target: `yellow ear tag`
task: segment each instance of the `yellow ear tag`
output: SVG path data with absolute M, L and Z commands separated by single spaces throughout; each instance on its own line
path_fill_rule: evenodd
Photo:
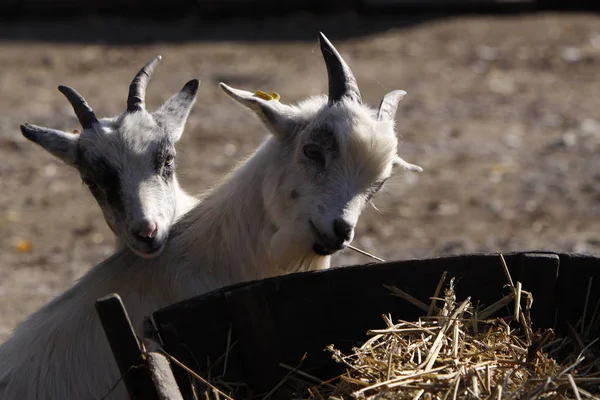
M 255 92 L 255 95 L 263 99 L 268 100 L 273 100 L 278 101 L 280 100 L 280 96 L 278 93 L 274 92 L 273 92 L 269 94 L 259 90 Z

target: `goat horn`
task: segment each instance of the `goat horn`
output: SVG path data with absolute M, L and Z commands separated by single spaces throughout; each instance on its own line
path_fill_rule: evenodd
M 377 117 L 379 121 L 388 121 L 393 120 L 397 111 L 398 104 L 401 99 L 408 93 L 403 90 L 394 90 L 385 95 L 381 102 L 379 106 Z
M 146 88 L 153 72 L 160 61 L 163 58 L 159 55 L 147 63 L 136 75 L 130 85 L 127 103 L 127 111 L 131 113 L 145 109 L 145 96 Z
M 329 105 L 341 100 L 344 97 L 348 97 L 362 104 L 361 95 L 355 78 L 352 72 L 339 53 L 322 32 L 319 32 L 320 38 L 320 47 L 327 69 L 329 85 Z
M 94 124 L 98 122 L 98 120 L 95 114 L 84 98 L 74 89 L 63 85 L 58 86 L 58 90 L 65 96 L 72 106 L 77 117 L 83 129 L 88 129 Z

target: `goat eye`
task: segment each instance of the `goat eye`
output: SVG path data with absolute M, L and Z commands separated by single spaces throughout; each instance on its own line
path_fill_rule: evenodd
M 174 163 L 175 157 L 171 155 L 169 156 L 167 156 L 164 162 L 164 166 L 167 167 L 172 167 Z
M 312 144 L 308 144 L 303 147 L 303 152 L 306 157 L 312 160 L 317 161 L 322 164 L 326 163 L 325 162 L 325 158 L 319 146 Z

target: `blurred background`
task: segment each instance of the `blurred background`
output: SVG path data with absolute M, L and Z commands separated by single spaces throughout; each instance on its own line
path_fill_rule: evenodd
M 408 92 L 397 112 L 397 130 L 401 137 L 400 156 L 424 167 L 424 173 L 399 173 L 373 201 L 379 210 L 369 208 L 362 216 L 353 244 L 386 260 L 476 252 L 547 250 L 600 254 L 600 70 L 600 17 L 591 2 L 572 1 L 318 0 L 257 0 L 253 1 L 197 0 L 144 1 L 140 0 L 9 0 L 0 4 L 0 318 L 0 340 L 4 339 L 17 323 L 113 252 L 114 240 L 97 205 L 75 172 L 20 135 L 19 125 L 27 122 L 65 130 L 80 128 L 69 103 L 56 89 L 59 84 L 70 85 L 83 94 L 99 116 L 114 116 L 124 111 L 128 86 L 136 71 L 156 54 L 164 56 L 147 90 L 147 105 L 155 108 L 195 76 L 202 81 L 198 99 L 178 149 L 180 182 L 191 193 L 210 187 L 263 140 L 266 134 L 257 117 L 222 94 L 216 85 L 221 81 L 246 90 L 278 91 L 285 103 L 327 91 L 327 73 L 318 48 L 317 33 L 322 30 L 338 48 L 355 73 L 365 100 L 375 107 L 387 91 L 401 88 Z M 334 257 L 334 265 L 364 263 L 372 260 L 347 250 Z

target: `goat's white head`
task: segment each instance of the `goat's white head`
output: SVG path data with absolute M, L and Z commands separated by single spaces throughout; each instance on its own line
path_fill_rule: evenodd
M 22 134 L 64 162 L 77 168 L 83 180 L 101 207 L 105 219 L 112 230 L 129 248 L 142 257 L 151 258 L 161 254 L 176 214 L 175 145 L 182 135 L 185 123 L 196 98 L 200 80 L 195 79 L 187 82 L 181 91 L 174 95 L 155 111 L 148 111 L 145 107 L 145 93 L 148 82 L 161 57 L 157 56 L 140 70 L 130 85 L 126 112 L 117 117 L 98 119 L 83 97 L 71 88 L 64 86 L 57 87 L 71 104 L 83 129 L 80 134 L 70 133 L 28 124 L 21 126 Z
M 406 93 L 400 89 L 386 94 L 376 111 L 363 103 L 357 83 L 350 69 L 338 52 L 324 35 L 320 33 L 320 45 L 328 73 L 329 95 L 310 98 L 295 106 L 283 104 L 276 100 L 269 100 L 255 94 L 220 84 L 223 91 L 238 102 L 254 111 L 274 135 L 275 156 L 271 161 L 273 168 L 268 169 L 261 187 L 266 209 L 276 231 L 270 247 L 276 253 L 278 248 L 301 247 L 324 257 L 344 248 L 352 241 L 356 224 L 362 211 L 371 198 L 391 175 L 394 166 L 411 171 L 422 171 L 421 167 L 408 163 L 397 155 L 398 141 L 393 126 L 398 103 Z

